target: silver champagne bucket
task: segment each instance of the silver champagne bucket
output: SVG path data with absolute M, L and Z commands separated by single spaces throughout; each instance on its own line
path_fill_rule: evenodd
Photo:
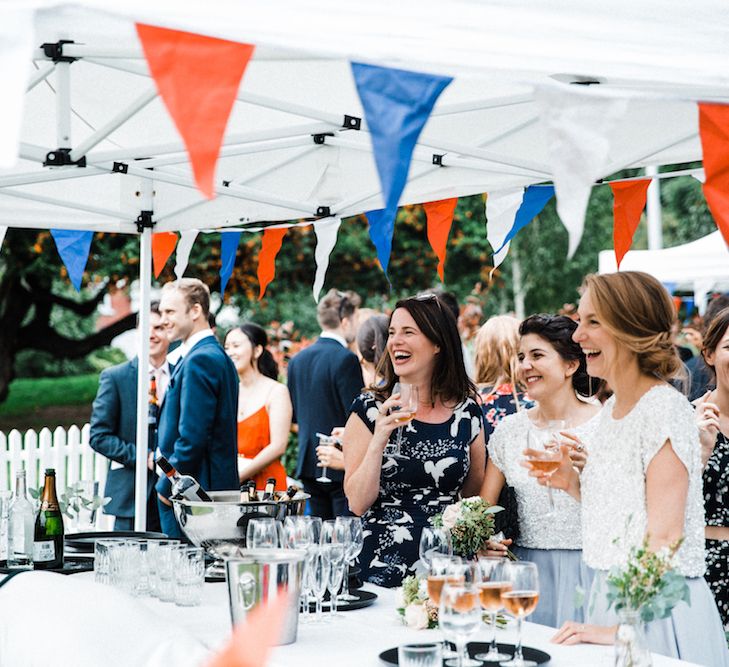
M 280 593 L 288 594 L 288 604 L 278 645 L 290 644 L 296 640 L 298 623 L 298 603 L 301 590 L 305 556 L 305 550 L 283 549 L 241 549 L 239 557 L 226 560 L 225 565 L 232 623 L 234 626 L 245 621 L 248 614 L 252 609 L 273 599 Z

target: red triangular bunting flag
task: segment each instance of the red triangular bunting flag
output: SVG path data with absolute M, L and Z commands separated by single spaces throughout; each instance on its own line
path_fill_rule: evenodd
M 647 190 L 651 182 L 650 178 L 631 181 L 609 183 L 614 197 L 613 211 L 614 215 L 614 225 L 613 234 L 617 268 L 619 269 L 622 259 L 632 245 L 633 237 L 639 223 L 641 215 L 646 205 Z
M 149 68 L 162 98 L 186 145 L 197 186 L 206 197 L 212 198 L 214 193 L 213 183 L 215 167 L 227 122 L 244 72 L 254 50 L 254 46 L 141 24 L 136 24 L 137 30 Z
M 152 246 L 153 268 L 155 278 L 158 278 L 168 260 L 176 246 L 178 238 L 177 234 L 173 232 L 161 232 L 152 234 Z
M 711 104 L 699 104 L 699 129 L 703 152 L 703 163 L 705 174 L 705 181 L 703 187 L 705 198 L 712 215 L 725 241 L 729 246 L 729 105 Z
M 444 282 L 444 265 L 446 257 L 446 247 L 449 234 L 452 225 L 454 214 L 458 199 L 456 198 L 447 199 L 424 203 L 423 206 L 426 214 L 427 222 L 427 234 L 428 240 L 438 259 L 438 273 L 442 282 Z
M 288 230 L 285 228 L 270 228 L 264 230 L 262 242 L 262 246 L 259 256 L 258 272 L 257 273 L 260 287 L 259 300 L 262 298 L 268 285 L 273 279 L 275 275 L 275 259 L 282 245 L 283 238 Z

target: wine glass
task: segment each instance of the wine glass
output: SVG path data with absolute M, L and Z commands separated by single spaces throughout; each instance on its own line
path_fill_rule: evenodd
M 262 548 L 267 549 L 274 548 L 278 548 L 280 544 L 280 538 L 279 523 L 272 517 L 258 518 L 249 520 L 246 532 L 246 546 L 250 549 L 258 549 Z
M 403 425 L 398 427 L 395 444 L 388 443 L 385 449 L 385 454 L 390 457 L 396 459 L 407 460 L 409 457 L 401 453 L 401 449 L 403 438 L 403 429 L 405 424 L 413 419 L 419 407 L 419 395 L 417 385 L 396 382 L 393 387 L 393 394 L 400 394 L 400 399 L 401 407 L 394 409 L 397 415 L 396 422 Z
M 562 454 L 559 445 L 559 439 L 555 439 L 552 429 L 543 429 L 529 428 L 527 437 L 529 450 L 532 450 L 527 460 L 531 468 L 547 474 L 547 486 L 549 509 L 545 516 L 549 518 L 555 513 L 553 490 L 549 484 L 549 479 L 559 467 L 562 459 Z
M 481 623 L 481 608 L 479 602 L 479 591 L 475 584 L 466 582 L 458 584 L 447 583 L 443 586 L 440 597 L 439 614 L 439 624 L 447 638 L 454 642 L 456 646 L 457 658 L 444 663 L 450 667 L 465 667 L 469 665 L 481 666 L 481 662 L 467 659 L 466 647 L 468 638 L 477 632 Z
M 316 435 L 319 440 L 319 445 L 336 445 L 337 439 L 331 436 L 321 433 L 317 432 Z M 316 481 L 328 484 L 333 481 L 327 476 L 327 466 L 321 466 L 322 472 L 321 476 L 317 477 Z
M 477 560 L 480 574 L 480 580 L 478 584 L 481 608 L 489 613 L 492 638 L 488 652 L 475 655 L 475 659 L 490 662 L 496 662 L 510 659 L 512 656 L 499 652 L 496 640 L 496 623 L 497 613 L 504 607 L 501 598 L 501 592 L 511 589 L 511 583 L 505 581 L 503 570 L 505 559 L 501 557 L 481 557 Z
M 287 516 L 284 521 L 283 526 L 283 537 L 282 546 L 286 548 L 295 549 L 304 549 L 312 543 L 312 537 L 311 524 L 307 521 L 305 521 L 305 517 L 297 516 Z
M 522 622 L 524 618 L 533 612 L 537 605 L 539 598 L 539 584 L 537 567 L 535 563 L 521 561 L 504 563 L 503 576 L 505 581 L 511 584 L 511 589 L 504 590 L 501 594 L 501 599 L 505 610 L 517 619 L 517 642 L 513 658 L 507 662 L 499 663 L 504 667 L 535 667 L 537 663 L 525 660 L 522 653 Z
M 330 574 L 328 584 L 328 588 L 330 595 L 330 618 L 337 616 L 337 601 L 338 593 L 343 581 L 345 562 L 345 546 L 342 544 L 332 543 L 325 547 L 329 550 L 330 560 Z
M 422 529 L 419 545 L 419 558 L 424 565 L 427 571 L 430 569 L 431 557 L 436 554 L 447 555 L 452 555 L 452 547 L 450 533 L 447 529 L 432 527 L 426 527 Z
M 359 517 L 337 517 L 335 523 L 344 526 L 345 532 L 345 541 L 346 545 L 345 558 L 347 565 L 344 574 L 344 589 L 339 598 L 346 601 L 352 601 L 360 598 L 349 593 L 349 582 L 348 569 L 350 564 L 353 564 L 357 556 L 361 553 L 363 545 L 363 535 L 362 522 Z
M 329 583 L 331 563 L 329 548 L 320 546 L 311 546 L 312 552 L 309 573 L 311 591 L 316 601 L 315 623 L 323 623 L 324 621 L 322 614 L 322 602 Z
M 321 539 L 322 525 L 322 520 L 320 517 L 310 516 L 300 517 L 309 525 L 309 529 L 311 533 L 312 544 L 319 544 Z

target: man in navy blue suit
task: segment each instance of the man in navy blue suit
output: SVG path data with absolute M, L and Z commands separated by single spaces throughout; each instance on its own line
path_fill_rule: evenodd
M 110 460 L 104 495 L 112 499 L 104 508 L 104 513 L 115 516 L 114 531 L 129 531 L 134 529 L 134 518 L 137 408 L 136 398 L 138 359 L 134 359 L 102 371 L 99 380 L 99 387 L 92 409 L 90 428 L 90 446 Z M 162 400 L 169 380 L 171 370 L 166 359 L 169 343 L 161 319 L 158 302 L 151 302 L 150 309 L 149 377 L 154 377 L 157 401 Z M 150 405 L 150 414 L 143 417 L 149 422 L 149 469 L 147 487 L 148 496 L 146 525 L 148 530 L 159 530 L 160 526 L 154 487 L 156 476 L 153 469 L 152 453 L 156 445 L 156 409 Z
M 169 341 L 182 340 L 182 355 L 173 372 L 160 412 L 158 439 L 158 450 L 180 473 L 192 475 L 206 491 L 238 489 L 237 450 L 238 375 L 232 362 L 215 337 L 208 323 L 210 296 L 207 286 L 198 279 L 184 278 L 163 286 L 160 310 Z M 169 497 L 171 493 L 170 481 L 162 476 L 157 484 L 160 517 L 163 533 L 180 538 L 181 532 L 174 515 Z
M 343 472 L 331 469 L 326 470 L 331 483 L 320 482 L 315 479 L 321 475 L 321 468 L 317 466 L 316 448 L 318 444 L 317 433 L 330 434 L 333 428 L 343 426 L 346 422 L 352 402 L 362 390 L 363 382 L 360 364 L 355 354 L 347 348 L 356 335 L 354 315 L 361 299 L 353 293 L 330 290 L 317 305 L 317 316 L 322 332 L 317 341 L 294 356 L 288 366 L 288 385 L 294 409 L 294 421 L 298 426 L 298 458 L 296 476 L 302 481 L 305 491 L 311 495 L 310 508 L 313 515 L 328 519 L 347 514 L 348 508 L 343 489 Z

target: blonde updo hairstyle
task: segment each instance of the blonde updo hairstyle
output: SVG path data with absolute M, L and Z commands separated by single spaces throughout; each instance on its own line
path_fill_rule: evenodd
M 622 271 L 617 273 L 587 275 L 583 283 L 583 289 L 589 289 L 598 320 L 615 338 L 619 344 L 636 355 L 639 368 L 642 373 L 666 381 L 685 375 L 673 341 L 672 326 L 676 318 L 675 307 L 667 291 L 657 279 L 647 273 L 636 271 Z
M 475 340 L 476 353 L 475 358 L 477 384 L 496 386 L 498 382 L 511 384 L 515 390 L 518 380 L 519 320 L 514 317 L 502 315 L 489 318 L 478 330 Z

